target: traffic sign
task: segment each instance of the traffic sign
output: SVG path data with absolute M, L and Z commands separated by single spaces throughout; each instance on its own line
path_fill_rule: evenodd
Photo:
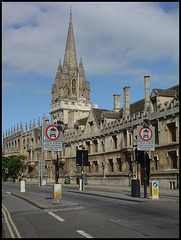
M 156 181 L 150 181 L 150 197 L 152 197 L 152 199 L 159 199 L 159 195 L 158 182 Z
M 43 123 L 43 125 L 42 130 L 43 128 L 42 136 L 43 142 L 42 140 L 43 150 L 46 151 L 62 151 L 62 135 L 63 135 L 62 131 L 60 131 L 59 127 L 55 124 L 47 124 Z
M 143 151 L 155 151 L 155 127 L 149 127 L 137 126 L 137 149 Z
M 51 125 L 46 128 L 46 132 L 44 133 L 46 133 L 46 137 L 50 140 L 52 141 L 56 141 L 59 137 L 60 135 L 60 131 L 57 126 L 53 125 Z

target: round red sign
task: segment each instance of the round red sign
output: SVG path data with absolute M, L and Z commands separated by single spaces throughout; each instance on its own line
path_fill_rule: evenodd
M 54 141 L 58 139 L 60 136 L 60 131 L 57 126 L 53 125 L 51 125 L 47 127 L 46 132 L 46 137 L 50 140 Z
M 143 127 L 140 131 L 139 134 L 141 139 L 145 141 L 148 141 L 152 138 L 153 134 L 151 129 L 147 127 Z

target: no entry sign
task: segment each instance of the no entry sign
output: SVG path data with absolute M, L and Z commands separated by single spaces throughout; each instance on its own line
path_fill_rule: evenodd
M 149 127 L 137 126 L 137 149 L 143 151 L 155 151 L 155 127 Z
M 62 151 L 62 130 L 61 132 L 56 124 L 47 124 L 43 123 L 42 132 L 43 130 L 42 134 L 43 142 L 42 141 L 43 146 L 43 150 L 46 151 Z

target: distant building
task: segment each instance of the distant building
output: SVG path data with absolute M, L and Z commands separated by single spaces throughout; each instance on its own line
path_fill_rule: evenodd
M 155 126 L 155 151 L 146 153 L 147 171 L 147 180 L 158 180 L 160 186 L 167 188 L 175 188 L 179 187 L 179 84 L 168 89 L 153 89 L 150 95 L 150 76 L 144 76 L 145 94 L 145 98 L 134 103 L 130 104 L 130 87 L 126 86 L 123 90 L 123 106 L 121 107 L 119 94 L 114 94 L 114 108 L 112 111 L 104 109 L 99 109 L 97 105 L 90 104 L 90 89 L 89 82 L 86 81 L 82 59 L 80 59 L 79 66 L 77 62 L 72 20 L 72 14 L 70 14 L 70 19 L 63 67 L 60 60 L 58 67 L 55 82 L 52 87 L 52 102 L 50 112 L 51 118 L 50 122 L 55 123 L 58 119 L 64 123 L 63 144 L 63 152 L 59 152 L 58 156 L 59 160 L 59 180 L 62 184 L 65 178 L 69 176 L 72 183 L 76 183 L 77 177 L 81 175 L 81 168 L 76 166 L 76 151 L 83 145 L 88 152 L 89 166 L 84 167 L 84 173 L 87 177 L 88 184 L 123 185 L 127 186 L 130 185 L 131 178 L 139 178 L 143 185 L 144 172 L 143 157 L 143 153 L 139 151 L 139 158 L 137 164 L 137 154 L 135 154 L 137 146 L 137 126 L 142 125 L 144 119 L 148 119 L 151 126 Z M 18 155 L 25 155 L 27 158 L 26 162 L 27 168 L 24 175 L 28 181 L 37 181 L 39 176 L 38 168 L 38 161 L 41 157 L 42 125 L 41 127 L 39 118 L 37 127 L 30 122 L 28 131 L 27 123 L 24 132 L 22 124 L 18 127 L 7 131 L 3 136 L 3 156 Z M 50 182 L 55 182 L 57 153 L 45 151 L 42 156 L 45 160 L 45 171 L 44 176 Z M 45 118 L 45 122 L 49 123 L 49 118 Z

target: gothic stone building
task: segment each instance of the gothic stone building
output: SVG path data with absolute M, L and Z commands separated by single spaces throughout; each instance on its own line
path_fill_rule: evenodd
M 138 162 L 136 161 L 137 135 L 137 126 L 142 125 L 145 118 L 149 120 L 150 126 L 155 126 L 155 151 L 146 152 L 147 172 L 147 180 L 158 180 L 160 187 L 169 188 L 175 188 L 179 186 L 179 84 L 168 89 L 153 89 L 150 95 L 150 76 L 144 76 L 145 94 L 145 98 L 134 103 L 130 104 L 130 87 L 126 85 L 123 91 L 123 106 L 121 107 L 120 94 L 114 94 L 114 108 L 112 111 L 98 108 L 98 106 L 90 104 L 90 89 L 89 82 L 86 80 L 81 57 L 78 67 L 76 52 L 72 20 L 72 13 L 70 17 L 63 67 L 59 60 L 58 70 L 56 75 L 55 82 L 52 86 L 52 101 L 50 113 L 51 117 L 50 122 L 48 117 L 43 119 L 48 123 L 54 123 L 58 120 L 64 122 L 63 139 L 63 151 L 58 153 L 59 165 L 59 182 L 63 184 L 65 177 L 70 177 L 71 183 L 76 183 L 77 177 L 81 175 L 81 168 L 76 166 L 76 150 L 84 146 L 88 153 L 89 166 L 84 166 L 84 173 L 87 177 L 88 184 L 125 185 L 129 186 L 131 178 L 139 178 L 142 185 L 144 176 L 143 156 L 140 152 Z M 18 155 L 23 155 L 27 156 L 26 163 L 27 168 L 23 174 L 27 181 L 38 181 L 39 174 L 39 170 L 38 162 L 41 157 L 41 148 L 42 128 L 39 117 L 38 126 L 30 122 L 28 131 L 27 123 L 24 132 L 22 124 L 18 127 L 7 131 L 3 136 L 3 156 Z M 43 158 L 45 161 L 45 171 L 43 176 L 50 182 L 55 182 L 57 153 L 53 152 L 43 151 Z

